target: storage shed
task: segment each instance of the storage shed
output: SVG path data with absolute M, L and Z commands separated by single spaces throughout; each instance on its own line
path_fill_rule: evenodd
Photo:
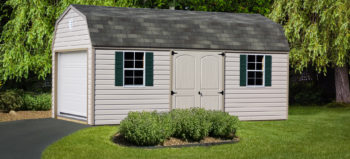
M 67 118 L 80 120 L 92 125 L 119 124 L 122 119 L 126 117 L 129 111 L 168 111 L 172 109 L 181 108 L 199 107 L 207 109 L 225 111 L 232 115 L 238 116 L 240 120 L 275 120 L 288 119 L 288 74 L 289 68 L 288 59 L 289 47 L 282 26 L 259 14 L 244 14 L 156 9 L 127 8 L 77 5 L 70 5 L 56 22 L 52 49 L 53 103 L 53 118 Z

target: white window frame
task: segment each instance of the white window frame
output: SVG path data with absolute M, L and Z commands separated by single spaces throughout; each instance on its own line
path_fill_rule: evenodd
M 259 88 L 265 87 L 265 69 L 266 71 L 265 66 L 266 68 L 265 61 L 265 56 L 267 55 L 263 54 L 246 54 L 247 58 L 246 59 L 246 87 L 254 88 L 258 88 L 261 87 Z M 251 70 L 249 71 L 259 72 L 261 71 L 263 75 L 262 78 L 262 85 L 248 85 L 248 71 L 249 73 L 248 68 L 248 56 L 251 55 L 255 56 L 256 59 L 258 55 L 259 56 L 263 56 L 263 60 L 262 65 L 263 65 L 263 69 L 262 71 L 260 70 Z M 256 66 L 256 61 L 255 64 Z
M 146 59 L 146 53 L 145 51 L 135 51 L 129 50 L 131 51 L 122 51 L 123 53 L 123 87 L 145 87 L 145 75 Z M 142 52 L 143 54 L 143 61 L 144 63 L 143 68 L 130 68 L 125 68 L 125 53 L 127 52 L 133 52 L 134 54 L 134 60 L 135 58 L 135 53 L 137 52 L 141 53 Z M 142 70 L 143 72 L 143 84 L 141 85 L 125 85 L 125 70 Z M 135 59 L 134 61 L 134 67 L 135 67 Z

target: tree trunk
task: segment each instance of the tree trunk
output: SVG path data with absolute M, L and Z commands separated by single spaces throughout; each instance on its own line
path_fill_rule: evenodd
M 348 67 L 349 66 L 345 65 L 342 67 L 336 67 L 335 70 L 335 79 L 336 97 L 336 102 L 341 103 L 350 103 L 350 99 L 349 82 L 349 76 Z

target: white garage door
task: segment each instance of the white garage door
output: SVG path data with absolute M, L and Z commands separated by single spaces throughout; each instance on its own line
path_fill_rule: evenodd
M 175 94 L 173 96 L 173 108 L 183 108 L 198 107 L 213 110 L 223 110 L 223 57 L 217 53 L 199 52 L 178 52 L 174 55 L 173 62 L 173 69 L 174 67 L 173 76 L 173 90 Z
M 81 52 L 77 52 L 59 53 L 58 56 L 58 78 L 57 89 L 58 87 L 57 94 L 58 94 L 57 99 L 57 103 L 58 107 L 57 108 L 59 116 L 70 117 L 78 119 L 86 120 L 87 112 L 87 54 L 85 50 Z

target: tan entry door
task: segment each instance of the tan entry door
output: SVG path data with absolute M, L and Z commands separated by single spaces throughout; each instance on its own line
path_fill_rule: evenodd
M 173 98 L 172 102 L 173 106 L 173 109 L 180 108 L 200 107 L 202 108 L 214 110 L 223 110 L 223 56 L 219 55 L 219 53 L 207 52 L 206 53 L 200 52 L 194 52 L 180 51 L 173 55 Z

